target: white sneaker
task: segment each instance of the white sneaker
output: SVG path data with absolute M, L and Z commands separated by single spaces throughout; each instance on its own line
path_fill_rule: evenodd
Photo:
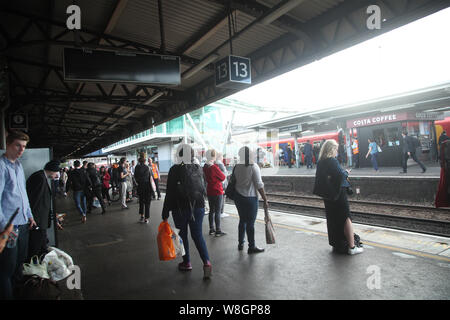
M 355 246 L 354 248 L 350 248 L 348 249 L 348 253 L 349 255 L 353 255 L 361 253 L 364 251 L 362 247 L 359 247 Z

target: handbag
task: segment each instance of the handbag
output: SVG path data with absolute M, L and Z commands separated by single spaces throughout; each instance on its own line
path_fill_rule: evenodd
M 354 192 L 351 185 L 347 177 L 347 181 L 350 185 L 351 186 L 346 187 L 346 191 L 347 195 L 353 195 L 354 193 Z
M 235 171 L 235 167 L 234 166 L 232 173 L 231 178 L 230 176 L 230 181 L 225 191 L 225 194 L 228 199 L 234 200 L 236 189 L 235 191 L 236 180 L 234 172 Z
M 275 244 L 275 231 L 269 214 L 268 209 L 264 209 L 265 211 L 265 219 L 264 217 L 265 223 L 266 242 L 266 244 Z

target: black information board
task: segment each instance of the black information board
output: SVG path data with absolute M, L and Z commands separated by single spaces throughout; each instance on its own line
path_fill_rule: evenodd
M 84 81 L 105 82 L 128 83 L 152 84 L 161 85 L 178 85 L 181 83 L 180 68 L 180 58 L 176 56 L 145 54 L 123 53 L 108 51 L 64 48 L 64 79 L 67 81 Z

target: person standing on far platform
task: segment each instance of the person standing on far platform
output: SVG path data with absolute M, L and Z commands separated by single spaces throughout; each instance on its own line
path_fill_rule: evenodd
M 318 165 L 317 165 L 315 181 L 313 193 L 323 198 L 325 206 L 329 243 L 337 252 L 346 253 L 352 255 L 364 252 L 363 248 L 355 244 L 355 237 L 352 224 L 347 196 L 347 187 L 351 186 L 347 180 L 350 170 L 343 170 L 336 158 L 338 151 L 338 143 L 334 140 L 330 139 L 325 142 L 320 152 Z
M 306 145 L 305 143 L 303 152 L 305 156 L 306 166 L 307 164 L 307 169 L 311 169 L 313 168 L 312 163 L 313 152 L 313 148 L 310 142 L 310 140 L 307 140 Z
M 289 145 L 287 148 L 287 157 L 288 167 L 291 168 L 292 168 L 292 157 L 293 153 L 291 148 Z
M 368 141 L 369 145 L 367 154 L 366 155 L 366 160 L 368 157 L 370 153 L 371 158 L 371 162 L 374 169 L 377 174 L 379 172 L 378 163 L 378 146 L 376 142 L 372 139 L 369 138 Z
M 356 137 L 354 137 L 353 142 L 351 148 L 352 146 L 352 152 L 353 158 L 354 168 L 358 169 L 360 167 L 359 162 L 359 145 L 358 138 Z
M 409 157 L 409 156 L 421 167 L 422 171 L 422 173 L 426 173 L 426 168 L 418 159 L 416 155 L 416 149 L 420 144 L 417 138 L 408 135 L 407 131 L 403 131 L 402 134 L 403 139 L 402 154 L 402 165 L 403 169 L 404 170 L 399 173 L 407 173 L 407 161 Z

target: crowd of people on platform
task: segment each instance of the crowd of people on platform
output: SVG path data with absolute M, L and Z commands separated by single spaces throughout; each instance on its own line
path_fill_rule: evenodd
M 109 207 L 112 203 L 111 195 L 118 194 L 122 209 L 129 209 L 127 203 L 132 201 L 136 197 L 144 199 L 148 199 L 148 203 L 152 199 L 161 199 L 161 193 L 159 188 L 160 176 L 158 165 L 150 158 L 147 159 L 143 153 L 136 166 L 134 159 L 130 162 L 123 156 L 119 162 L 115 163 L 108 167 L 106 166 L 97 167 L 95 163 L 91 162 L 75 160 L 73 164 L 73 168 L 62 168 L 59 183 L 60 194 L 67 196 L 67 191 L 72 190 L 74 202 L 84 224 L 87 219 L 87 214 L 91 213 L 92 209 L 96 207 L 101 207 L 101 214 L 106 214 L 108 205 Z M 137 197 L 143 193 L 139 183 L 142 179 L 143 174 L 148 174 L 148 178 L 149 188 L 144 197 Z M 141 170 L 143 165 L 148 168 L 148 173 Z M 148 224 L 148 217 L 140 221 Z

